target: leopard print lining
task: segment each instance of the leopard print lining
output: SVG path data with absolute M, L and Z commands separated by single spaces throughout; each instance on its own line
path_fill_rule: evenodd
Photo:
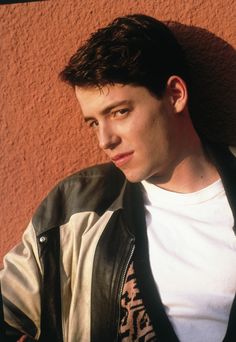
M 142 300 L 139 290 L 137 286 L 136 278 L 134 272 L 133 262 L 130 263 L 126 276 L 121 299 L 121 315 L 119 337 L 119 341 L 124 342 L 136 341 L 143 342 L 153 342 L 157 340 L 153 327 Z

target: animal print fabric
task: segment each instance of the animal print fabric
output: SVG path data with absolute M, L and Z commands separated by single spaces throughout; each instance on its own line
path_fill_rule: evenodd
M 131 262 L 128 269 L 124 284 L 121 300 L 121 317 L 120 324 L 119 341 L 122 342 L 138 341 L 141 342 L 156 342 L 157 340 L 153 327 L 144 305 L 138 288 L 136 279 L 134 271 L 133 262 Z

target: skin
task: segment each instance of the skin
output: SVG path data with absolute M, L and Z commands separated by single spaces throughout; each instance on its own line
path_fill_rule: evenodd
M 189 116 L 187 105 L 187 90 L 183 80 L 176 76 L 172 76 L 168 79 L 166 90 L 162 98 L 158 98 L 144 87 L 140 86 L 116 84 L 104 86 L 103 88 L 93 87 L 75 87 L 75 93 L 85 120 L 96 133 L 100 147 L 115 164 L 125 175 L 130 182 L 138 182 L 145 179 L 156 185 L 171 191 L 187 193 L 199 190 L 215 181 L 219 176 L 213 165 L 205 157 L 199 138 L 194 129 Z

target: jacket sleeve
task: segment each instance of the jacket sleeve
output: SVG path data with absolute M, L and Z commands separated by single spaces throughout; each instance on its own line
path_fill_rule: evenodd
M 22 237 L 22 242 L 20 243 L 7 254 L 4 258 L 4 266 L 0 273 L 1 297 L 3 308 L 1 313 L 3 322 L 3 315 L 5 322 L 5 326 L 10 326 L 14 329 L 34 338 L 38 340 L 40 333 L 40 298 L 42 278 L 42 272 L 41 265 L 39 260 L 37 244 L 34 228 L 31 221 Z

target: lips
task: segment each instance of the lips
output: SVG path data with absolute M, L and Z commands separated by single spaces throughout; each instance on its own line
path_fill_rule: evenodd
M 124 153 L 115 155 L 115 156 L 111 158 L 111 159 L 117 167 L 120 167 L 124 165 L 129 162 L 132 158 L 134 152 L 132 151 L 130 152 Z

